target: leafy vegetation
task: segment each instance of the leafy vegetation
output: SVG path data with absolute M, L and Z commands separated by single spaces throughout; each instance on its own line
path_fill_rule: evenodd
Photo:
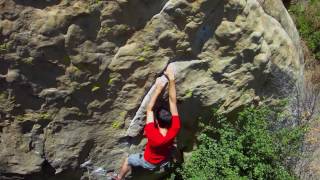
M 193 95 L 193 91 L 189 89 L 188 89 L 185 94 L 186 99 L 187 98 L 191 98 Z
M 115 85 L 115 83 L 118 79 L 118 77 L 116 73 L 110 73 L 107 79 L 106 78 L 106 83 L 108 86 L 112 86 L 114 83 Z
M 28 65 L 33 65 L 34 63 L 34 62 L 33 58 L 30 57 L 25 59 L 24 58 L 23 62 Z
M 101 2 L 103 1 L 101 0 L 91 0 L 90 3 L 90 5 L 97 5 Z
M 126 115 L 126 112 L 124 111 L 120 113 L 119 114 L 119 119 L 113 121 L 112 124 L 112 128 L 117 129 L 119 129 L 123 127 L 124 126 L 124 122 L 123 118 L 124 119 Z
M 14 109 L 15 105 L 15 101 L 14 96 L 13 98 L 10 94 L 6 93 L 2 92 L 4 93 L 0 93 L 0 117 L 1 119 L 1 114 L 8 114 Z
M 63 59 L 65 63 L 70 63 L 71 61 L 71 60 L 70 56 L 66 56 L 68 55 L 64 56 L 64 59 Z
M 305 4 L 301 3 L 295 4 L 290 6 L 289 11 L 292 16 L 303 39 L 305 40 L 308 47 L 314 55 L 317 60 L 320 61 L 320 10 L 319 12 L 320 6 L 320 0 L 311 0 L 309 3 Z
M 123 123 L 122 121 L 118 120 L 114 121 L 112 123 L 112 128 L 116 129 L 120 129 L 122 127 Z
M 202 130 L 198 139 L 199 143 L 197 148 L 191 155 L 177 172 L 175 176 L 184 179 L 200 180 L 227 179 L 274 179 L 285 180 L 296 179 L 287 168 L 284 163 L 288 157 L 293 157 L 298 155 L 297 151 L 300 146 L 306 128 L 302 127 L 297 127 L 279 128 L 271 127 L 271 122 L 280 121 L 277 117 L 280 109 L 275 111 L 265 107 L 257 108 L 249 107 L 240 112 L 235 120 L 231 120 L 213 111 L 211 119 L 205 124 L 201 124 Z
M 1 44 L 0 45 L 0 53 L 5 53 L 8 49 L 7 44 L 5 43 Z
M 108 78 L 107 85 L 111 85 L 115 79 L 116 78 L 110 78 L 109 80 Z
M 152 56 L 153 49 L 150 45 L 146 45 L 139 49 L 140 53 L 141 52 L 139 56 L 138 55 L 137 60 L 142 62 L 146 60 Z
M 28 120 L 32 121 L 45 120 L 52 120 L 52 114 L 51 114 L 48 112 L 42 111 L 38 111 L 40 112 L 29 112 L 22 115 L 19 115 L 14 118 L 19 121 L 24 121 Z
M 98 85 L 94 85 L 91 90 L 91 92 L 94 92 L 100 89 L 100 86 Z
M 99 32 L 99 33 L 108 34 L 112 32 L 112 28 L 105 26 L 103 28 L 102 26 Z

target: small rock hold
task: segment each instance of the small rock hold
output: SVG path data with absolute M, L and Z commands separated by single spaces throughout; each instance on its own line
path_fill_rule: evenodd
M 43 90 L 39 93 L 39 97 L 46 98 L 49 100 L 53 100 L 66 98 L 69 94 L 70 92 L 66 90 L 60 90 L 56 88 L 48 88 Z
M 259 106 L 262 105 L 262 104 L 261 100 L 259 96 L 255 96 L 253 99 L 253 103 L 255 106 Z
M 8 70 L 8 72 L 5 78 L 7 79 L 5 80 L 9 83 L 13 83 L 11 82 L 17 81 L 20 75 L 19 74 L 19 70 L 15 69 L 10 69 L 12 70 Z
M 180 8 L 176 8 L 178 9 L 174 9 L 176 10 L 174 11 L 176 16 L 178 17 L 182 17 L 186 15 L 184 13 Z
M 178 39 L 178 36 L 174 33 L 170 31 L 166 31 L 162 33 L 159 37 L 159 42 L 162 47 L 175 46 L 176 43 Z

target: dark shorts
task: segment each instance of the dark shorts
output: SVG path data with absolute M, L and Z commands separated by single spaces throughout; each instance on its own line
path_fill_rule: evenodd
M 146 161 L 144 158 L 143 154 L 139 153 L 135 154 L 133 154 L 129 155 L 128 160 L 128 164 L 131 166 L 137 167 L 139 166 L 145 169 L 152 170 L 153 170 L 158 167 L 157 166 L 157 165 L 152 164 Z
M 141 167 L 145 169 L 151 170 L 151 171 L 156 169 L 157 168 L 165 168 L 170 166 L 173 160 L 175 163 L 177 160 L 181 162 L 182 162 L 181 156 L 181 152 L 178 150 L 176 146 L 173 146 L 171 150 L 170 156 L 168 160 L 165 161 L 155 165 L 148 162 L 144 159 L 143 153 L 131 154 L 128 158 L 128 163 L 130 166 L 137 167 Z

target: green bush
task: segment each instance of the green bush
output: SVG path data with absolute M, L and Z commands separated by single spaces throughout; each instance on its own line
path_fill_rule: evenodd
M 301 4 L 300 3 L 290 6 L 289 11 L 295 22 L 302 38 L 305 40 L 308 47 L 312 52 L 317 60 L 320 60 L 320 10 L 319 12 L 320 6 L 320 0 L 311 0 L 307 5 Z
M 211 121 L 205 125 L 200 125 L 203 127 L 200 135 L 198 139 L 199 141 L 197 149 L 193 151 L 191 155 L 177 172 L 184 179 L 200 180 L 229 179 L 277 179 L 289 180 L 295 178 L 286 167 L 283 163 L 286 158 L 296 154 L 301 142 L 304 132 L 304 128 L 299 127 L 291 128 L 279 128 L 278 130 L 270 127 L 270 122 L 276 113 L 266 108 L 247 108 L 239 113 L 235 121 L 231 121 L 224 117 L 216 113 L 212 113 L 212 117 L 215 121 Z

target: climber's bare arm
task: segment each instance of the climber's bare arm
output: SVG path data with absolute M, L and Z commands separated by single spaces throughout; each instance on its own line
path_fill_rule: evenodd
M 169 64 L 167 70 L 165 72 L 169 80 L 169 101 L 170 111 L 172 115 L 178 115 L 177 102 L 176 95 L 175 80 L 173 66 Z
M 153 122 L 154 121 L 153 108 L 156 101 L 159 95 L 163 89 L 165 85 L 158 77 L 155 84 L 155 89 L 151 97 L 150 101 L 147 106 L 147 113 L 146 124 L 149 123 Z
M 176 80 L 169 80 L 169 99 L 170 111 L 172 115 L 178 115 L 177 103 L 176 96 L 175 81 Z

